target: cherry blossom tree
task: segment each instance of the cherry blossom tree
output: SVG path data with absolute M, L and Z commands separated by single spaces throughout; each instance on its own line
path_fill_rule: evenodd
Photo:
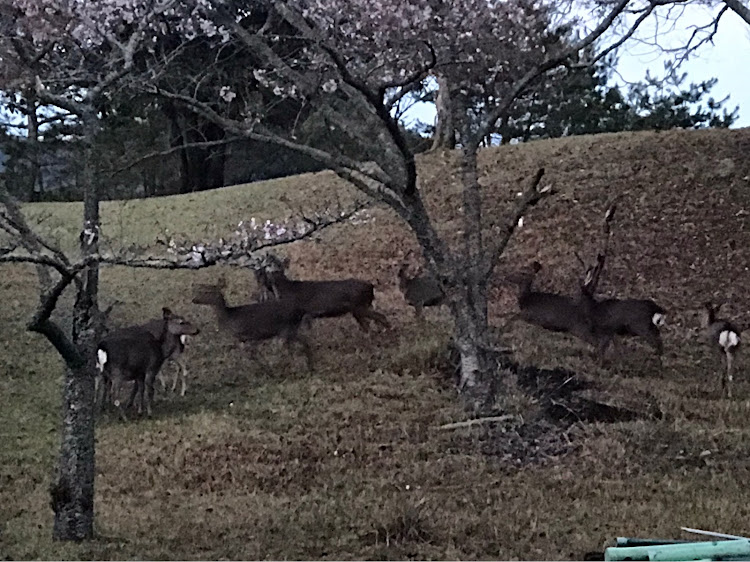
M 166 8 L 168 4 L 147 3 L 127 8 L 116 1 L 100 3 L 94 8 L 83 3 L 60 0 L 5 0 L 1 5 L 3 28 L 0 49 L 3 64 L 0 73 L 0 88 L 7 92 L 32 92 L 39 103 L 71 116 L 80 122 L 82 153 L 80 183 L 84 192 L 84 213 L 80 239 L 80 256 L 75 260 L 37 235 L 26 223 L 20 210 L 4 187 L 0 192 L 0 225 L 10 239 L 3 261 L 28 261 L 38 265 L 41 303 L 29 325 L 29 329 L 43 334 L 58 351 L 65 363 L 61 452 L 51 487 L 52 506 L 55 513 L 53 536 L 58 539 L 79 540 L 93 537 L 94 449 L 94 396 L 93 353 L 98 331 L 98 286 L 99 198 L 91 146 L 99 130 L 99 115 L 108 94 L 133 67 L 135 54 L 143 45 L 154 17 Z M 72 283 L 76 288 L 72 333 L 68 334 L 50 318 L 61 294 Z M 22 255 L 12 250 L 22 249 Z
M 659 8 L 671 3 L 665 0 L 600 0 L 584 3 L 525 0 L 457 0 L 449 3 L 436 0 L 289 0 L 246 2 L 202 0 L 191 14 L 190 24 L 200 35 L 198 21 L 211 21 L 217 32 L 202 35 L 217 46 L 229 44 L 254 65 L 245 69 L 247 79 L 279 100 L 294 99 L 300 104 L 299 127 L 282 129 L 266 118 L 268 107 L 228 82 L 210 97 L 164 83 L 146 85 L 146 90 L 166 100 L 186 106 L 231 134 L 291 148 L 317 159 L 363 192 L 389 205 L 409 226 L 420 245 L 427 264 L 445 288 L 454 323 L 454 340 L 461 356 L 461 388 L 474 408 L 491 405 L 497 377 L 487 333 L 487 283 L 520 218 L 551 190 L 541 182 L 543 171 L 531 171 L 527 184 L 503 221 L 488 220 L 483 214 L 482 194 L 478 180 L 477 153 L 479 146 L 521 94 L 562 65 L 596 61 L 617 49 Z M 415 160 L 392 109 L 429 74 L 437 72 L 450 84 L 449 109 L 461 151 L 462 205 L 459 236 L 441 237 L 419 191 L 430 187 L 419 182 Z M 345 149 L 320 149 L 305 142 L 304 121 L 314 116 L 350 140 Z M 154 74 L 170 62 L 165 55 L 150 60 Z M 581 8 L 586 8 L 586 21 L 575 19 Z
M 311 236 L 321 228 L 347 220 L 362 207 L 361 203 L 345 210 L 330 205 L 315 214 L 290 221 L 241 224 L 236 231 L 217 241 L 177 241 L 170 237 L 160 252 L 145 247 L 116 254 L 100 252 L 99 192 L 92 146 L 101 127 L 101 115 L 114 92 L 127 86 L 128 80 L 137 79 L 138 58 L 151 51 L 160 38 L 170 33 L 167 25 L 179 14 L 181 22 L 190 22 L 190 11 L 170 0 L 123 3 L 119 0 L 106 0 L 95 4 L 64 0 L 1 0 L 0 5 L 0 90 L 33 98 L 55 114 L 77 121 L 83 158 L 79 180 L 84 192 L 84 212 L 78 255 L 70 255 L 35 232 L 0 177 L 0 263 L 29 263 L 37 266 L 39 285 L 39 304 L 27 326 L 29 330 L 42 334 L 57 350 L 65 365 L 62 407 L 62 434 L 60 455 L 50 488 L 54 517 L 53 537 L 64 541 L 93 538 L 95 457 L 94 442 L 94 348 L 109 310 L 98 310 L 99 265 L 103 263 L 165 269 L 197 269 L 221 263 L 245 267 L 252 264 L 251 253 Z M 72 285 L 75 290 L 72 330 L 68 332 L 51 317 L 64 291 Z M 219 32 L 209 21 L 202 20 L 201 29 L 212 36 Z M 190 26 L 179 28 L 189 34 Z

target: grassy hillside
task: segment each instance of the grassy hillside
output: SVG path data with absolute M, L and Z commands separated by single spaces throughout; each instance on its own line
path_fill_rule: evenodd
M 500 327 L 514 310 L 515 294 L 502 278 L 536 258 L 545 265 L 538 286 L 572 294 L 581 269 L 573 253 L 590 256 L 598 242 L 598 226 L 607 201 L 621 195 L 603 293 L 653 298 L 669 310 L 663 371 L 645 345 L 629 340 L 610 368 L 597 367 L 583 343 L 517 323 L 497 336 L 520 364 L 550 371 L 519 370 L 519 381 L 530 393 L 513 397 L 518 417 L 503 423 L 446 431 L 437 426 L 464 418 L 450 383 L 445 347 L 451 329 L 445 311 L 429 311 L 426 325 L 417 325 L 394 284 L 399 260 L 415 243 L 389 210 L 374 207 L 371 221 L 334 227 L 313 240 L 288 247 L 294 275 L 303 278 L 363 277 L 377 282 L 376 306 L 392 320 L 393 330 L 364 335 L 350 317 L 318 322 L 311 333 L 317 371 L 307 375 L 301 357 L 272 342 L 260 347 L 261 362 L 217 333 L 211 311 L 190 303 L 192 285 L 214 279 L 218 271 L 168 272 L 107 268 L 102 272 L 102 302 L 123 301 L 113 314 L 115 323 L 126 324 L 154 317 L 165 304 L 193 319 L 204 330 L 189 351 L 190 387 L 185 398 L 158 392 L 153 419 L 126 423 L 104 417 L 97 427 L 97 541 L 79 545 L 53 544 L 47 490 L 57 450 L 61 365 L 45 340 L 23 331 L 36 297 L 33 268 L 4 266 L 0 271 L 0 540 L 0 558 L 329 558 L 333 559 L 452 558 L 576 559 L 615 536 L 676 536 L 680 524 L 749 536 L 750 386 L 742 358 L 734 401 L 721 398 L 716 359 L 699 340 L 698 313 L 705 299 L 727 299 L 726 313 L 745 325 L 750 303 L 746 249 L 750 243 L 750 130 L 644 133 L 570 138 L 488 150 L 480 158 L 487 217 L 502 219 L 509 201 L 540 164 L 559 193 L 533 210 L 501 260 L 492 291 L 491 322 Z M 148 243 L 165 230 L 195 238 L 230 233 L 241 219 L 280 218 L 354 196 L 347 186 L 327 172 L 190 195 L 102 205 L 103 233 L 114 247 Z M 456 154 L 431 154 L 420 160 L 420 185 L 443 233 L 457 235 L 460 200 Z M 27 215 L 64 246 L 74 246 L 82 210 L 78 204 L 38 204 L 25 207 Z M 592 398 L 641 415 L 628 421 L 592 421 L 568 406 Z M 256 287 L 248 271 L 227 270 L 231 303 L 247 302 Z

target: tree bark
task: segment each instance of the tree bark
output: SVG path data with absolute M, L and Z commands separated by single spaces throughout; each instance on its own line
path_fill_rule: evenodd
M 461 175 L 463 194 L 463 249 L 454 266 L 450 300 L 450 306 L 454 322 L 454 339 L 460 355 L 460 376 L 459 387 L 472 410 L 478 413 L 491 409 L 495 397 L 496 377 L 488 350 L 488 322 L 487 277 L 485 273 L 485 252 L 482 229 L 482 204 L 477 165 L 477 145 L 466 141 L 462 150 Z M 467 127 L 465 136 L 468 140 L 470 132 Z
M 95 457 L 94 450 L 94 382 L 89 365 L 86 363 L 77 367 L 66 366 L 63 393 L 62 437 L 61 450 L 58 462 L 56 478 L 50 487 L 51 504 L 54 514 L 53 538 L 57 540 L 66 540 L 79 541 L 93 538 Z
M 95 455 L 94 424 L 94 370 L 93 359 L 97 337 L 102 327 L 97 325 L 99 265 L 95 262 L 84 271 L 82 284 L 78 287 L 74 309 L 72 338 L 84 361 L 73 364 L 67 359 L 64 380 L 61 449 L 54 481 L 50 488 L 51 502 L 54 513 L 53 539 L 77 541 L 93 538 Z M 80 250 L 83 258 L 98 252 L 99 225 L 99 193 L 94 171 L 93 142 L 99 128 L 97 116 L 92 112 L 81 116 L 84 128 L 83 151 L 83 164 L 80 178 L 84 193 L 84 223 L 80 238 Z
M 473 304 L 475 287 L 464 286 L 459 291 L 458 298 L 451 303 L 451 309 L 454 320 L 454 341 L 459 353 L 460 361 L 460 377 L 458 387 L 464 398 L 469 409 L 478 414 L 486 413 L 492 409 L 497 390 L 497 375 L 493 368 L 487 337 L 488 327 L 487 318 L 477 314 L 477 307 Z
M 438 85 L 438 92 L 435 104 L 436 106 L 436 125 L 431 150 L 448 149 L 454 149 L 456 145 L 455 123 L 453 119 L 452 102 L 450 90 L 450 84 L 446 76 L 442 74 L 437 74 L 436 78 Z
M 487 314 L 486 281 L 484 271 L 485 250 L 482 229 L 482 205 L 481 190 L 478 179 L 477 156 L 477 146 L 467 142 L 462 150 L 461 171 L 463 194 L 463 232 L 464 248 L 460 266 L 466 287 L 465 295 L 468 300 L 468 304 L 474 308 L 477 318 L 483 318 L 485 326 L 487 322 Z
M 33 202 L 40 201 L 43 193 L 43 189 L 41 173 L 39 135 L 39 128 L 37 112 L 38 103 L 36 97 L 32 93 L 27 96 L 27 127 L 28 155 L 30 167 L 29 180 L 29 200 Z

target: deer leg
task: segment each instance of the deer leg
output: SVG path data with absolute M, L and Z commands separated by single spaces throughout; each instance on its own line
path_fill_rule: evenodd
M 245 341 L 241 344 L 244 350 L 248 351 L 249 355 L 257 361 L 261 366 L 264 371 L 271 372 L 272 368 L 262 353 L 260 353 L 260 347 L 259 342 Z
M 386 330 L 391 328 L 390 324 L 385 315 L 371 308 L 367 308 L 365 311 L 366 316 L 374 321 Z
M 306 337 L 301 335 L 297 334 L 295 339 L 299 342 L 302 348 L 306 361 L 306 365 L 308 372 L 312 373 L 314 369 L 313 364 L 313 360 L 312 351 L 309 342 Z
M 284 340 L 286 347 L 291 347 L 292 342 L 296 342 L 299 343 L 305 356 L 308 372 L 313 373 L 313 360 L 311 348 L 307 338 L 299 333 L 298 329 L 290 329 L 285 335 Z
M 422 312 L 422 306 L 418 305 L 414 305 L 414 314 L 416 319 L 419 324 L 421 324 L 424 322 L 424 318 Z
M 145 406 L 147 415 L 149 418 L 152 417 L 152 405 L 154 397 L 154 384 L 156 376 L 156 373 L 147 373 L 144 381 L 145 387 Z M 141 395 L 144 399 L 143 387 L 142 388 Z
M 598 363 L 602 366 L 607 366 L 606 354 L 609 347 L 615 338 L 613 335 L 607 335 L 599 337 L 595 344 L 596 354 Z
M 167 388 L 166 373 L 165 375 L 164 370 L 162 370 L 157 378 L 159 380 L 162 392 L 166 392 Z M 174 391 L 174 387 L 172 390 Z
M 727 398 L 732 399 L 733 370 L 733 353 L 729 350 L 725 350 L 727 366 L 726 369 L 726 394 Z
M 134 380 L 132 389 L 128 400 L 125 406 L 125 410 L 131 408 L 138 399 L 138 404 L 136 408 L 138 414 L 141 415 L 142 413 L 143 400 L 142 397 L 142 380 L 138 379 Z
M 120 372 L 113 375 L 111 382 L 111 397 L 113 405 L 118 411 L 122 420 L 127 422 L 128 420 L 125 409 L 120 400 L 120 395 L 122 391 L 122 387 L 124 380 Z M 132 393 L 128 402 L 132 401 L 134 396 Z
M 352 314 L 362 330 L 362 331 L 367 332 L 369 331 L 369 321 L 365 314 L 360 310 L 354 310 Z
M 108 394 L 107 390 L 109 385 L 109 377 L 102 372 L 95 380 L 95 400 L 98 404 L 98 410 L 101 414 L 105 409 L 108 398 Z
M 178 366 L 178 371 L 174 378 L 174 382 L 172 388 L 173 393 L 176 389 L 178 378 L 180 379 L 181 383 L 181 387 L 180 396 L 184 397 L 186 392 L 187 386 L 186 380 L 187 378 L 187 369 L 183 361 L 178 358 L 171 359 Z
M 660 333 L 657 327 L 652 324 L 650 324 L 649 332 L 647 336 L 647 340 L 649 344 L 653 347 L 656 353 L 658 362 L 658 366 L 660 375 L 662 374 L 663 365 L 663 361 L 662 357 L 663 353 L 663 344 Z

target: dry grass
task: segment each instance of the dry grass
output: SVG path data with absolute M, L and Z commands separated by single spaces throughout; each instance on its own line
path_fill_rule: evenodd
M 97 427 L 97 540 L 76 546 L 51 543 L 47 488 L 57 448 L 60 371 L 59 359 L 43 340 L 23 330 L 35 302 L 33 269 L 3 267 L 0 285 L 0 513 L 0 558 L 245 558 L 423 558 L 578 558 L 616 535 L 674 536 L 680 524 L 748 535 L 749 382 L 739 375 L 735 401 L 722 400 L 710 353 L 697 341 L 697 311 L 702 300 L 720 297 L 730 301 L 729 313 L 742 321 L 750 309 L 750 284 L 743 252 L 750 242 L 746 216 L 750 206 L 750 130 L 605 135 L 533 143 L 483 152 L 481 162 L 488 217 L 502 218 L 508 200 L 539 164 L 561 194 L 533 210 L 500 264 L 492 296 L 491 321 L 500 326 L 514 309 L 514 295 L 502 276 L 535 256 L 546 266 L 539 285 L 573 293 L 580 270 L 572 252 L 592 252 L 601 212 L 612 195 L 622 195 L 604 292 L 653 297 L 670 310 L 664 371 L 658 372 L 649 348 L 630 341 L 621 360 L 612 369 L 598 369 L 581 343 L 518 323 L 497 337 L 521 365 L 552 369 L 547 379 L 527 379 L 527 392 L 511 400 L 523 420 L 451 431 L 436 426 L 464 417 L 449 382 L 446 346 L 450 329 L 443 311 L 429 311 L 426 325 L 418 326 L 394 286 L 397 261 L 415 242 L 387 210 L 375 209 L 373 222 L 335 227 L 315 240 L 289 248 L 295 276 L 310 278 L 360 276 L 377 282 L 377 306 L 394 322 L 393 330 L 364 336 L 350 317 L 317 323 L 311 336 L 319 368 L 307 375 L 300 357 L 273 343 L 262 346 L 260 363 L 217 335 L 210 310 L 190 304 L 191 285 L 209 280 L 216 272 L 161 272 L 108 268 L 102 274 L 102 301 L 124 300 L 113 316 L 121 324 L 153 317 L 165 303 L 196 321 L 204 330 L 189 352 L 192 383 L 185 398 L 161 394 L 152 419 L 124 424 L 105 417 Z M 164 230 L 216 237 L 231 230 L 240 219 L 284 217 L 290 209 L 352 196 L 331 174 L 322 173 L 192 195 L 103 205 L 104 231 L 115 245 L 148 242 Z M 443 232 L 456 234 L 459 197 L 454 154 L 430 155 L 421 160 L 421 186 Z M 551 418 L 548 391 L 569 377 L 574 372 L 578 399 L 595 398 L 623 410 L 660 414 L 612 424 Z M 25 209 L 65 246 L 73 245 L 79 225 L 79 204 L 47 204 Z M 227 271 L 231 302 L 247 301 L 255 288 L 247 271 Z M 716 173 L 721 158 L 732 158 L 737 168 L 728 178 Z

